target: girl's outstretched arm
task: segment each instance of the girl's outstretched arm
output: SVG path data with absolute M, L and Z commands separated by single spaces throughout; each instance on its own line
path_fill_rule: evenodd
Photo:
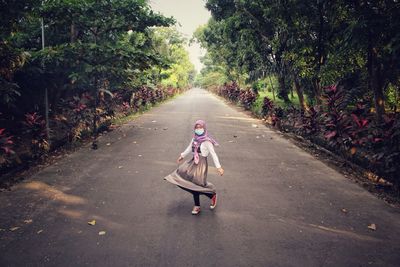
M 190 153 L 192 149 L 193 139 L 192 139 L 190 143 L 186 149 L 182 152 L 177 160 L 177 163 L 180 163 L 183 159 L 185 157 Z
M 218 169 L 218 173 L 222 176 L 224 173 L 224 172 L 223 168 L 222 168 L 217 155 L 214 149 L 214 145 L 210 142 L 204 142 L 204 144 L 207 148 L 213 159 L 215 167 Z

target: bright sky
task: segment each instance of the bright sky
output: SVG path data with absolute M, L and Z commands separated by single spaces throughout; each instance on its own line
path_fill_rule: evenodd
M 194 31 L 201 25 L 206 24 L 211 15 L 205 7 L 205 0 L 148 0 L 153 10 L 157 11 L 163 14 L 168 17 L 173 16 L 177 21 L 177 29 L 181 32 L 189 39 L 191 38 Z M 197 71 L 199 71 L 202 67 L 199 57 L 203 55 L 204 51 L 200 47 L 198 44 L 192 44 L 188 49 L 192 63 L 194 64 Z

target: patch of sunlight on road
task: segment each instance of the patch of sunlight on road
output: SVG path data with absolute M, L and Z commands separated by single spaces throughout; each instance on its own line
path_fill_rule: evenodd
M 59 209 L 58 212 L 67 217 L 75 219 L 79 219 L 83 218 L 83 214 L 82 211 L 73 210 L 67 209 Z
M 56 188 L 45 183 L 38 181 L 32 181 L 20 185 L 20 187 L 24 189 L 33 190 L 40 194 L 40 195 L 49 199 L 54 200 L 68 204 L 74 205 L 85 204 L 87 201 L 83 198 L 69 194 L 67 194 Z
M 225 119 L 238 120 L 245 121 L 249 121 L 253 122 L 258 121 L 258 120 L 251 118 L 241 117 L 225 116 L 215 116 L 218 118 Z
M 308 225 L 316 229 L 321 230 L 328 232 L 337 234 L 354 239 L 358 239 L 364 241 L 371 241 L 380 242 L 381 240 L 372 237 L 359 234 L 352 232 L 349 231 L 336 229 L 324 226 L 318 225 L 310 224 Z
M 348 231 L 334 228 L 326 226 L 318 225 L 309 223 L 305 223 L 300 221 L 289 218 L 282 218 L 281 216 L 274 214 L 269 213 L 271 214 L 267 214 L 271 217 L 274 217 L 277 221 L 294 226 L 301 228 L 303 230 L 308 231 L 310 230 L 319 234 L 322 233 L 332 235 L 332 234 L 337 235 L 341 237 L 360 240 L 362 241 L 379 242 L 383 242 L 380 239 L 369 236 L 356 233 L 352 231 Z
M 92 220 L 96 220 L 96 225 L 103 227 L 105 229 L 109 230 L 114 229 L 112 230 L 117 230 L 131 227 L 127 224 L 123 224 L 113 221 L 110 219 L 108 219 L 103 216 L 92 214 L 88 212 L 85 210 L 75 210 L 62 208 L 58 208 L 57 212 L 71 219 L 80 220 L 88 221 Z

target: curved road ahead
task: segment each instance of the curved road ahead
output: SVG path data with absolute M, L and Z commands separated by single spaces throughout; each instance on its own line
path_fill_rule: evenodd
M 288 141 L 256 120 L 230 107 L 216 97 L 201 89 L 192 90 L 153 109 L 118 129 L 101 137 L 98 151 L 86 146 L 45 168 L 33 177 L 13 187 L 10 192 L 0 192 L 0 266 L 230 266 L 400 266 L 400 211 L 388 205 Z M 176 168 L 175 160 L 191 139 L 192 124 L 199 118 L 206 120 L 210 131 L 221 145 L 216 150 L 226 174 L 218 177 L 210 157 L 209 180 L 216 184 L 220 199 L 215 211 L 208 210 L 209 200 L 202 196 L 203 212 L 198 216 L 191 216 L 192 195 L 161 179 Z M 375 223 L 378 230 L 372 231 L 366 226 Z M 96 220 L 95 226 L 87 223 Z

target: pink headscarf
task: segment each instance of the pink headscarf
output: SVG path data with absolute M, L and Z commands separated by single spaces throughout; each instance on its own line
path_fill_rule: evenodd
M 213 145 L 217 146 L 219 145 L 215 139 L 210 136 L 209 135 L 207 130 L 205 121 L 201 120 L 198 120 L 195 122 L 194 129 L 196 128 L 196 125 L 200 125 L 204 128 L 204 132 L 201 136 L 194 134 L 193 138 L 194 156 L 194 160 L 197 165 L 199 161 L 199 155 L 197 150 L 204 141 L 210 141 Z

